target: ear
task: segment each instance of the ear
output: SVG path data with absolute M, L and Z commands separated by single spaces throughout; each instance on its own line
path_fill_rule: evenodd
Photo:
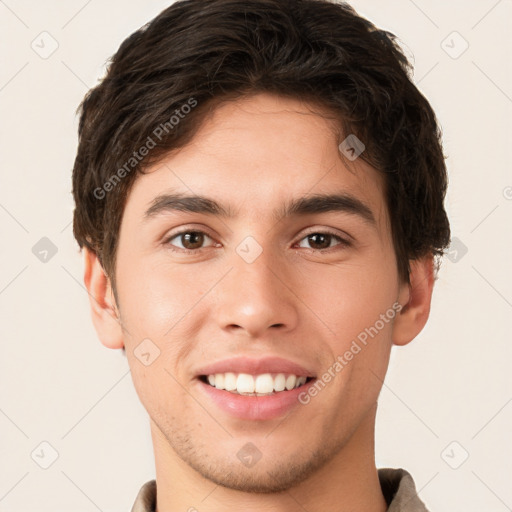
M 421 331 L 425 325 L 429 317 L 432 293 L 434 282 L 434 264 L 432 255 L 429 255 L 416 260 L 410 260 L 410 285 L 406 283 L 401 285 L 398 301 L 403 307 L 395 318 L 393 329 L 392 341 L 396 345 L 406 345 L 416 337 Z
M 84 248 L 85 265 L 84 278 L 84 282 L 89 294 L 92 321 L 98 336 L 102 344 L 109 348 L 116 349 L 121 349 L 124 345 L 122 329 L 120 323 L 118 310 L 111 286 L 110 280 L 105 273 L 97 255 L 92 251 Z

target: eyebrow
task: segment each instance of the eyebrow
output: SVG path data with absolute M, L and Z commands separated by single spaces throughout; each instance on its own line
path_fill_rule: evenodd
M 274 210 L 273 217 L 277 220 L 286 217 L 338 211 L 357 216 L 369 224 L 376 225 L 376 221 L 372 211 L 363 201 L 348 193 L 338 193 L 336 194 L 316 194 L 302 197 L 288 201 L 283 207 Z M 144 215 L 144 221 L 158 215 L 178 211 L 211 215 L 226 218 L 235 218 L 237 212 L 228 206 L 224 206 L 210 198 L 198 195 L 187 195 L 179 193 L 157 195 Z

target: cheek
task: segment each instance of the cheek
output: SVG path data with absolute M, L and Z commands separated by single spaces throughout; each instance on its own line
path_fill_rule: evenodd
M 132 253 L 132 258 L 119 259 L 118 272 L 118 286 L 121 303 L 121 317 L 125 330 L 125 346 L 134 384 L 139 398 L 153 418 L 159 418 L 163 421 L 161 411 L 184 410 L 188 407 L 181 385 L 187 385 L 188 367 L 179 365 L 192 346 L 187 314 L 201 310 L 195 306 L 205 292 L 193 285 L 193 275 L 166 268 L 165 264 L 152 262 L 151 264 L 143 263 L 142 258 L 138 261 Z
M 347 414 L 357 415 L 371 407 L 377 398 L 386 372 L 391 348 L 392 326 L 397 313 L 393 307 L 398 295 L 397 275 L 392 258 L 386 261 L 385 254 L 369 255 L 365 261 L 329 269 L 325 275 L 317 275 L 315 280 L 310 279 L 307 288 L 313 291 L 308 294 L 308 304 L 329 328 L 329 334 L 325 351 L 330 352 L 331 360 L 339 363 L 335 368 L 331 366 L 331 372 L 335 374 L 334 384 L 331 388 L 332 400 L 340 404 L 340 410 Z M 346 408 L 353 409 L 349 414 Z M 315 287 L 308 286 L 315 282 Z
M 398 278 L 393 261 L 387 261 L 381 254 L 374 257 L 370 255 L 363 260 L 356 260 L 335 266 L 326 264 L 323 269 L 316 269 L 309 274 L 304 274 L 305 278 L 301 280 L 301 295 L 305 302 L 323 323 L 329 327 L 329 331 L 337 341 L 339 351 L 361 332 L 375 324 L 381 316 L 390 310 L 388 317 L 395 317 L 392 308 L 398 296 Z M 390 326 L 387 322 L 382 334 L 390 335 Z
M 387 370 L 392 343 L 392 328 L 397 309 L 393 308 L 396 298 L 392 286 L 384 280 L 379 282 L 376 275 L 357 275 L 348 272 L 344 279 L 339 279 L 336 283 L 340 290 L 335 300 L 323 302 L 322 318 L 334 333 L 329 339 L 325 351 L 331 353 L 331 361 L 339 363 L 335 366 L 331 364 L 327 370 L 334 374 L 333 384 L 330 389 L 331 399 L 325 401 L 339 404 L 334 417 L 344 422 L 348 418 L 359 418 L 374 405 L 378 397 Z
M 180 322 L 194 307 L 208 290 L 208 282 L 199 277 L 192 268 L 185 269 L 173 267 L 164 261 L 145 261 L 134 257 L 130 259 L 120 257 L 118 267 L 118 287 L 121 304 L 121 311 L 128 323 L 127 327 L 130 332 L 137 333 L 137 336 L 152 337 L 165 341 L 178 326 Z

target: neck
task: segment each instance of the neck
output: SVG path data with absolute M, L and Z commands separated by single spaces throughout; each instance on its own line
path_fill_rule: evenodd
M 272 493 L 250 493 L 220 486 L 204 477 L 178 457 L 165 437 L 155 424 L 151 422 L 151 428 L 155 453 L 157 492 L 157 512 L 175 512 L 180 511 L 199 512 L 223 512 L 227 509 L 234 510 L 274 512 L 296 512 L 298 508 L 312 512 L 384 512 L 388 509 L 382 493 L 374 460 L 374 429 L 376 406 L 374 407 L 343 446 L 322 466 L 310 476 L 299 484 L 284 491 Z

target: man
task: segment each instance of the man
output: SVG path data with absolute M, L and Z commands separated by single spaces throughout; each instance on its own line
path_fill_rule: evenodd
M 175 3 L 121 44 L 103 81 L 88 93 L 82 105 L 79 146 L 73 173 L 74 233 L 85 254 L 85 283 L 90 295 L 92 318 L 101 342 L 109 348 L 125 349 L 136 390 L 150 417 L 157 478 L 140 489 L 133 512 L 218 511 L 424 511 L 411 476 L 405 470 L 375 469 L 374 431 L 377 402 L 393 345 L 407 345 L 427 322 L 438 261 L 449 241 L 449 225 L 443 205 L 447 180 L 438 127 L 432 108 L 408 78 L 408 63 L 391 36 L 357 15 L 348 5 L 319 0 L 187 0 Z

